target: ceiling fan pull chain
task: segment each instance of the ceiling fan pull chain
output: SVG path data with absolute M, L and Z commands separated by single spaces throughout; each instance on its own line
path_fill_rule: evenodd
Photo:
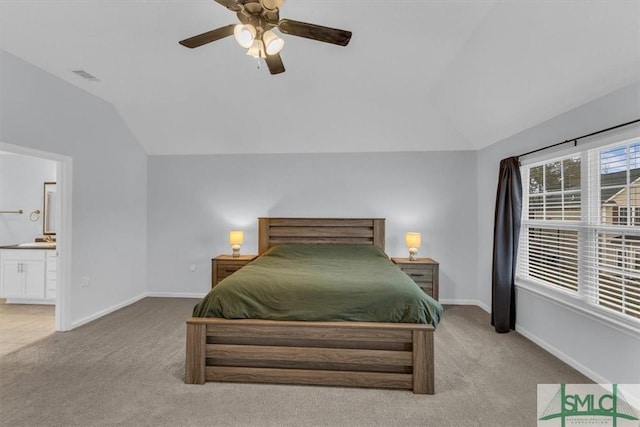
M 258 58 L 260 57 L 256 58 L 257 65 L 257 69 L 260 69 L 261 68 L 260 63 L 260 58 Z

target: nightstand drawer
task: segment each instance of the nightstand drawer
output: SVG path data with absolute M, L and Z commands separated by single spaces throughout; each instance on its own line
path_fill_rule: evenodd
M 236 263 L 230 264 L 232 263 L 218 263 L 216 271 L 217 276 L 219 281 L 229 276 L 240 269 L 245 265 L 243 264 L 241 265 Z
M 417 283 L 416 281 L 416 283 L 424 292 L 433 297 L 433 283 Z
M 392 261 L 406 274 L 427 294 L 437 300 L 439 295 L 439 263 L 429 258 L 420 258 L 414 262 L 406 258 L 392 258 Z
M 425 282 L 432 283 L 434 275 L 433 269 L 426 269 L 422 267 L 416 268 L 412 266 L 402 265 L 401 269 L 416 282 Z
M 220 281 L 230 276 L 234 273 L 239 270 L 252 261 L 258 256 L 254 255 L 242 255 L 238 257 L 233 257 L 229 255 L 221 255 L 212 259 L 211 282 L 212 287 L 216 286 Z

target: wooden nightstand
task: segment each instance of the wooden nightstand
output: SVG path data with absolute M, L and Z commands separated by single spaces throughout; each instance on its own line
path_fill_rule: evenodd
M 213 287 L 219 283 L 223 279 L 229 276 L 246 265 L 247 264 L 257 258 L 257 255 L 242 255 L 238 257 L 233 257 L 230 255 L 221 255 L 212 259 L 211 282 L 211 286 Z
M 419 258 L 415 261 L 411 261 L 407 258 L 401 258 L 391 257 L 392 261 L 398 265 L 423 291 L 431 296 L 438 301 L 439 287 L 439 263 L 433 259 L 427 258 Z

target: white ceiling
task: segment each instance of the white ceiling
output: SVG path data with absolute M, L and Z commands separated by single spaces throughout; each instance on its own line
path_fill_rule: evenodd
M 282 56 L 287 72 L 272 77 L 263 63 L 260 70 L 231 37 L 191 50 L 180 46 L 177 41 L 236 21 L 235 15 L 212 0 L 164 1 L 29 0 L 13 1 L 0 0 L 0 48 L 112 103 L 149 154 L 418 151 L 479 149 L 640 79 L 640 0 L 566 1 L 514 0 L 510 1 L 454 0 L 288 0 L 281 9 L 281 17 L 353 31 L 352 42 L 345 48 L 286 35 Z M 80 68 L 96 76 L 100 82 L 85 81 L 70 71 Z

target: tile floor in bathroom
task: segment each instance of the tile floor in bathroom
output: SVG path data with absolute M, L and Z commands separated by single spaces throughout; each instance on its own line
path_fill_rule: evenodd
M 0 299 L 0 356 L 8 354 L 54 333 L 55 331 L 55 306 L 47 305 L 6 304 L 5 299 Z

